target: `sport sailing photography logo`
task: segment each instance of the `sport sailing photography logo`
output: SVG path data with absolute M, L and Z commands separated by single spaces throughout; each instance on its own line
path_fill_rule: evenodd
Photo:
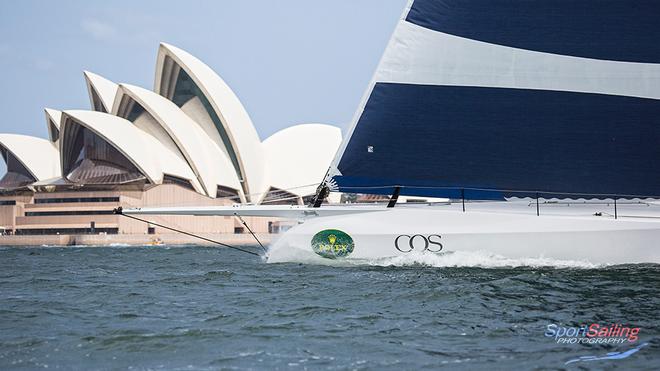
M 639 338 L 640 328 L 621 324 L 614 324 L 604 325 L 595 323 L 588 325 L 581 325 L 578 327 L 567 327 L 552 323 L 547 325 L 544 335 L 552 338 L 559 344 L 620 344 L 636 342 Z
M 637 345 L 633 348 L 596 355 L 586 355 L 566 361 L 565 365 L 578 362 L 586 362 L 610 360 L 619 360 L 627 358 L 636 353 L 649 344 L 647 343 L 636 344 L 640 337 L 640 327 L 620 324 L 604 324 L 593 323 L 589 325 L 571 326 L 564 326 L 553 323 L 546 325 L 544 336 L 551 338 L 558 344 L 579 344 L 624 346 L 629 345 Z

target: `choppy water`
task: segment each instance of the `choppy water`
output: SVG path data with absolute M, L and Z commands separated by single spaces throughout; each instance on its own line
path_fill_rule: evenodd
M 506 262 L 486 256 L 466 256 L 375 262 L 354 266 L 330 266 L 290 263 L 268 264 L 255 257 L 224 249 L 197 247 L 151 247 L 49 248 L 0 248 L 0 369 L 36 369 L 40 368 L 79 369 L 358 369 L 389 370 L 429 368 L 468 369 L 576 369 L 583 368 L 660 369 L 660 266 L 646 265 L 607 267 L 582 266 L 536 267 L 554 263 L 550 261 L 527 262 L 527 267 L 505 267 L 526 262 Z M 640 327 L 640 339 L 631 345 L 559 345 L 543 335 L 548 324 L 575 325 L 591 323 L 622 323 Z M 565 363 L 582 356 L 624 351 L 649 343 L 625 359 Z

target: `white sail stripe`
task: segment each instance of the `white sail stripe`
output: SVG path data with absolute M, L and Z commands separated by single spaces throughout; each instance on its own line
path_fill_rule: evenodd
M 376 73 L 375 81 L 397 83 L 433 85 L 468 86 L 549 90 L 591 93 L 660 99 L 660 64 L 621 62 L 560 55 L 503 46 L 450 35 L 425 28 L 402 20 L 398 25 L 393 38 L 387 48 L 383 59 Z
M 378 82 L 377 77 L 378 72 L 382 67 L 386 57 L 386 52 L 380 58 L 376 71 L 372 77 L 366 90 L 362 97 L 358 107 L 352 118 L 351 123 L 328 170 L 325 177 L 324 182 L 328 182 L 336 175 L 341 175 L 338 169 L 338 166 L 362 114 L 370 96 L 377 82 Z M 400 18 L 399 24 L 405 20 L 411 10 L 414 0 L 408 0 Z M 386 50 L 390 50 L 398 31 L 398 25 L 389 38 Z

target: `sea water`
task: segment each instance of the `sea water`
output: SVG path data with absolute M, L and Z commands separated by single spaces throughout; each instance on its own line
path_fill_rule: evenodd
M 583 262 L 558 262 L 547 259 L 509 260 L 488 253 L 429 255 L 345 264 L 266 263 L 262 258 L 227 249 L 192 246 L 119 247 L 74 247 L 0 248 L 0 369 L 289 369 L 369 369 L 374 370 L 427 369 L 580 369 L 660 369 L 660 265 L 597 266 Z M 605 336 L 603 342 L 571 342 L 570 336 L 562 342 L 550 330 L 595 326 L 639 328 L 637 339 L 613 343 Z

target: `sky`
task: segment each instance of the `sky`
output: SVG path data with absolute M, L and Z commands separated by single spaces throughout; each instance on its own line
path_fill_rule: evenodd
M 279 130 L 300 123 L 324 123 L 338 126 L 345 132 L 407 1 L 403 0 L 249 0 L 125 1 L 16 0 L 0 2 L 0 75 L 2 88 L 0 92 L 0 132 L 47 137 L 43 107 L 61 110 L 91 108 L 82 71 L 88 70 L 118 83 L 124 82 L 152 89 L 159 42 L 165 42 L 185 50 L 205 62 L 229 84 L 247 109 L 262 140 Z M 5 172 L 4 162 L 0 161 L 0 175 Z

